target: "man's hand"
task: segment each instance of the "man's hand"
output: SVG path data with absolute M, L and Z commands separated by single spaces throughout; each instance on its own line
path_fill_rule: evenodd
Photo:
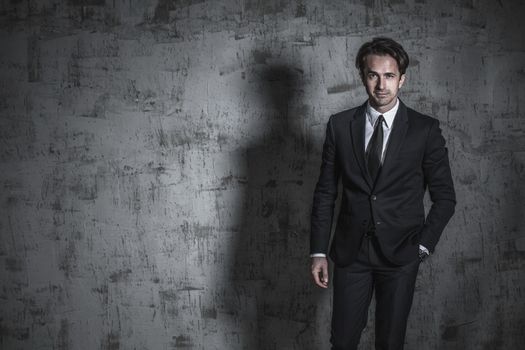
M 328 262 L 326 257 L 313 257 L 312 259 L 311 272 L 313 276 L 314 281 L 319 287 L 324 288 L 328 288 Z
M 429 255 L 429 253 L 428 252 L 423 250 L 420 247 L 419 252 L 419 256 L 420 262 L 423 262 Z

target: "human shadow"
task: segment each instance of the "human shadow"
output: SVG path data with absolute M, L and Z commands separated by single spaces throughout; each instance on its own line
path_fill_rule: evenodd
M 237 313 L 237 318 L 241 323 L 238 327 L 242 348 L 253 349 L 316 349 L 314 324 L 317 306 L 312 296 L 316 294 L 310 280 L 308 260 L 309 228 L 309 218 L 314 181 L 318 171 L 318 157 L 312 161 L 312 146 L 305 131 L 305 117 L 307 110 L 302 100 L 304 94 L 302 70 L 284 65 L 263 66 L 255 69 L 254 74 L 258 81 L 251 81 L 250 89 L 257 89 L 257 109 L 261 111 L 255 124 L 258 128 L 255 140 L 247 145 L 238 163 L 245 164 L 246 181 L 242 193 L 242 213 L 239 217 L 238 233 L 233 242 L 233 257 L 230 279 L 236 298 L 231 299 L 229 307 Z

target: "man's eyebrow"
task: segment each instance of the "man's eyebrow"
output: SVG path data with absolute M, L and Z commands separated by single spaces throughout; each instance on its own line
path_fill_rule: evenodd
M 374 74 L 381 75 L 377 72 L 372 70 L 367 70 L 366 73 L 367 74 L 373 73 Z M 382 75 L 398 75 L 394 72 L 386 72 Z

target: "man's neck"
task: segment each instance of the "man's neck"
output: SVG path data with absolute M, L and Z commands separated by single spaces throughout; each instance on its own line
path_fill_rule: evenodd
M 397 97 L 395 101 L 396 102 L 389 107 L 385 107 L 385 109 L 379 108 L 374 107 L 370 102 L 370 100 L 368 100 L 368 105 L 371 110 L 379 114 L 384 114 L 392 110 L 393 109 L 397 108 L 397 107 L 399 103 L 399 99 Z

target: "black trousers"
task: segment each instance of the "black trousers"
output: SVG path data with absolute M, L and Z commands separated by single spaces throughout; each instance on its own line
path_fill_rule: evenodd
M 379 246 L 375 237 L 366 235 L 363 239 L 356 261 L 346 267 L 335 267 L 333 281 L 334 290 L 331 337 L 332 350 L 357 350 L 361 334 L 367 322 L 368 310 L 373 292 L 375 290 L 376 305 L 375 322 L 375 350 L 403 350 L 407 321 L 413 299 L 414 289 L 420 261 L 417 257 L 409 264 L 400 266 L 391 264 L 382 254 Z

